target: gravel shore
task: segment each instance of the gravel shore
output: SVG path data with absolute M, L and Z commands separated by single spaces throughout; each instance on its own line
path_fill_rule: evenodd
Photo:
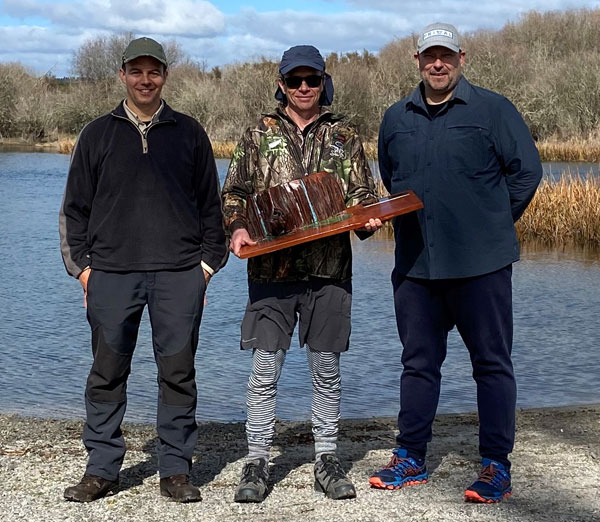
M 518 412 L 516 449 L 512 455 L 514 495 L 501 503 L 494 505 L 467 504 L 462 501 L 463 489 L 475 478 L 479 465 L 477 446 L 477 417 L 473 414 L 437 416 L 428 462 L 431 477 L 428 484 L 392 491 L 373 490 L 368 487 L 369 474 L 388 462 L 394 442 L 395 418 L 342 420 L 339 456 L 357 487 L 358 499 L 334 502 L 312 492 L 312 439 L 309 422 L 286 422 L 278 424 L 271 471 L 272 491 L 263 504 L 241 505 L 232 501 L 246 447 L 243 424 L 202 423 L 193 467 L 192 482 L 201 488 L 203 502 L 195 504 L 178 504 L 159 496 L 154 427 L 147 425 L 124 424 L 128 451 L 120 478 L 121 488 L 116 495 L 88 504 L 69 503 L 62 500 L 63 488 L 78 482 L 85 468 L 85 451 L 80 440 L 82 421 L 37 419 L 11 415 L 0 415 L 0 518 L 3 522 L 22 521 L 219 521 L 253 520 L 262 521 L 386 521 L 390 520 L 447 521 L 600 522 L 600 405 L 582 407 L 527 410 Z

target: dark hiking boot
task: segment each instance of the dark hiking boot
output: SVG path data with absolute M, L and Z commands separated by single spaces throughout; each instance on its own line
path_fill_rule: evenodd
M 242 473 L 242 477 L 234 495 L 234 501 L 241 503 L 258 503 L 263 501 L 266 497 L 268 490 L 267 479 L 268 481 L 268 469 L 266 459 L 261 458 L 248 461 L 243 467 Z
M 314 469 L 315 480 L 314 487 L 317 492 L 323 493 L 329 498 L 336 500 L 347 499 L 351 499 L 356 497 L 356 491 L 354 486 L 351 481 L 347 478 L 338 458 L 332 454 L 323 454 L 315 464 Z
M 184 503 L 202 501 L 199 489 L 190 483 L 188 475 L 184 474 L 178 474 L 163 478 L 160 479 L 160 492 L 162 496 L 173 498 L 174 501 Z
M 97 476 L 85 474 L 77 485 L 65 488 L 64 497 L 67 501 L 80 502 L 90 502 L 114 493 L 118 490 L 118 480 L 112 481 Z

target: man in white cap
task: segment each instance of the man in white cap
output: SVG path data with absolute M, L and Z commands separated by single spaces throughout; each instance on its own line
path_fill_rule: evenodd
M 465 490 L 465 501 L 498 502 L 512 493 L 509 456 L 514 446 L 516 387 L 511 358 L 513 323 L 512 318 L 512 263 L 520 258 L 514 225 L 533 197 L 542 175 L 541 163 L 529 130 L 515 107 L 505 97 L 470 84 L 461 74 L 466 58 L 455 26 L 437 22 L 426 27 L 419 36 L 415 58 L 423 82 L 407 97 L 388 108 L 379 134 L 379 163 L 382 180 L 391 193 L 412 189 L 423 200 L 424 209 L 395 219 L 395 267 L 392 275 L 397 325 L 403 347 L 400 408 L 395 450 L 389 464 L 370 478 L 372 488 L 395 489 L 428 481 L 425 457 L 440 394 L 441 369 L 446 353 L 448 332 L 456 326 L 470 354 L 476 386 L 480 426 L 479 449 L 482 460 L 479 478 Z

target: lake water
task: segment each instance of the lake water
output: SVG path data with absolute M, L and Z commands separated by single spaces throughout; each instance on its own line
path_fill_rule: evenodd
M 0 411 L 48 417 L 83 417 L 83 390 L 91 362 L 90 336 L 78 282 L 67 276 L 60 257 L 57 220 L 69 159 L 64 155 L 9 152 L 0 155 Z M 518 407 L 532 407 L 600 403 L 600 327 L 597 318 L 600 307 L 600 257 L 597 252 L 525 249 L 521 261 L 514 266 L 514 309 L 515 323 L 514 360 L 518 383 Z M 355 241 L 353 324 L 350 351 L 342 356 L 343 388 L 342 414 L 345 418 L 396 415 L 399 401 L 400 345 L 396 333 L 389 277 L 393 260 L 393 242 L 374 238 L 364 242 Z M 250 353 L 239 350 L 239 327 L 247 297 L 245 262 L 233 257 L 211 283 L 201 329 L 197 361 L 198 392 L 198 420 L 233 421 L 245 419 L 245 390 L 250 364 Z M 156 374 L 147 315 L 144 316 L 129 382 L 128 420 L 154 422 L 156 407 Z M 456 333 L 451 331 L 439 412 L 475 411 L 475 391 L 467 352 Z M 278 417 L 288 420 L 309 418 L 311 390 L 305 355 L 295 339 L 281 378 L 278 401 Z M 219 172 L 223 175 L 229 162 L 218 160 Z
M 598 177 L 600 170 L 600 164 L 596 163 L 573 163 L 556 162 L 552 163 L 544 163 L 543 166 L 544 176 L 554 180 L 559 179 L 562 175 L 573 176 L 578 176 L 582 177 L 591 176 Z

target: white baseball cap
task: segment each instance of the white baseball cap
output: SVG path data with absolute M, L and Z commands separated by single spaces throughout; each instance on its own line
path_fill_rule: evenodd
M 457 30 L 453 25 L 444 23 L 433 23 L 424 28 L 422 32 L 420 33 L 417 44 L 417 52 L 420 53 L 428 48 L 435 46 L 443 46 L 455 52 L 460 52 L 460 40 Z

